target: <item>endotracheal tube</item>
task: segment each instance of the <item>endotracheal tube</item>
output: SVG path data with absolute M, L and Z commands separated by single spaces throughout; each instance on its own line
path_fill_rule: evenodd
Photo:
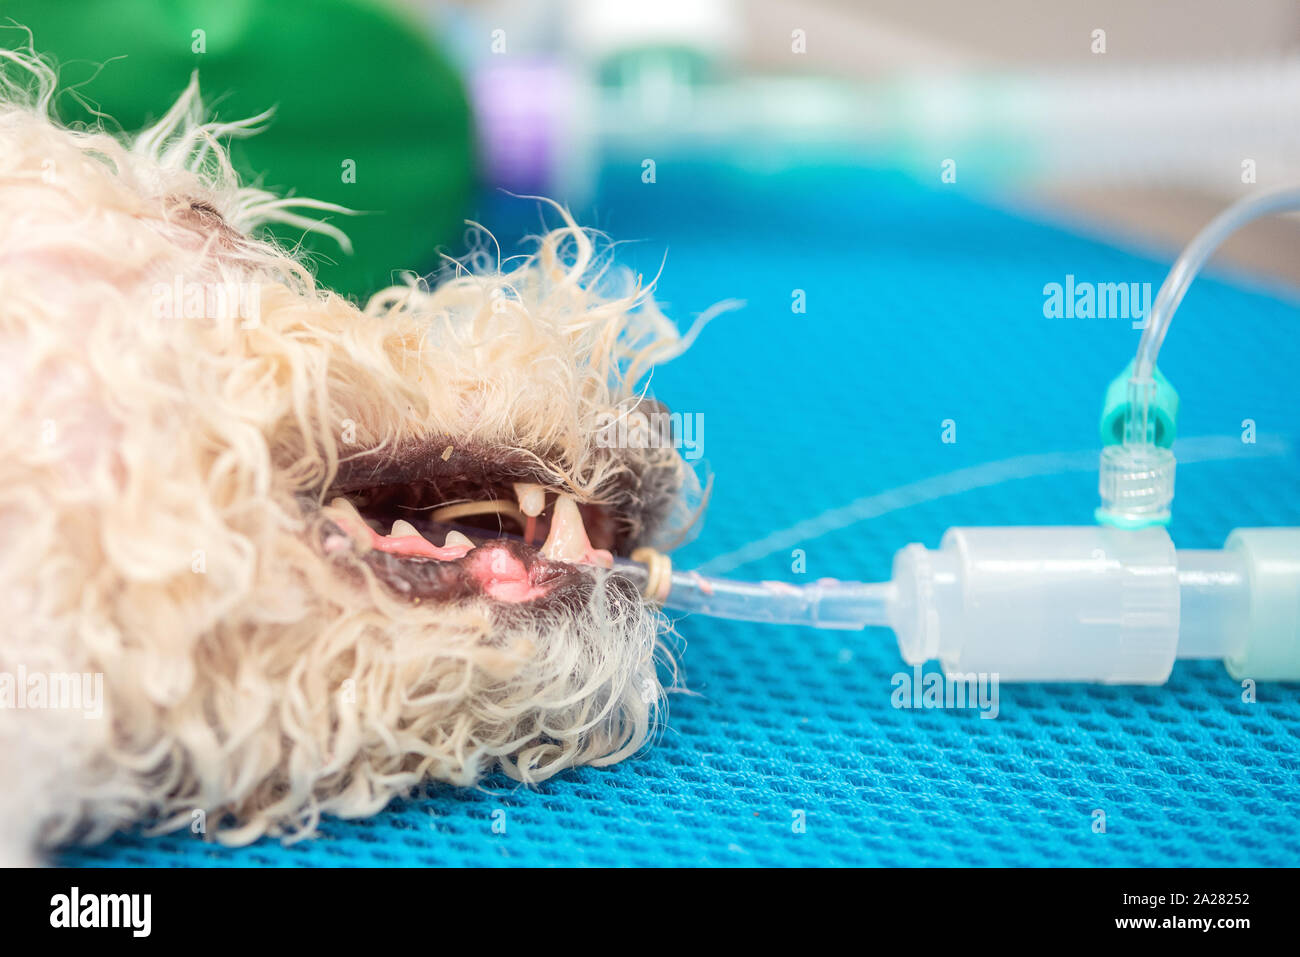
M 1224 238 L 1247 222 L 1272 213 L 1300 209 L 1300 189 L 1288 189 L 1240 201 L 1211 222 L 1182 253 L 1157 295 L 1134 361 L 1107 393 L 1096 527 L 950 528 L 937 550 L 909 544 L 895 555 L 891 582 L 869 584 L 825 580 L 806 585 L 738 582 L 674 570 L 657 552 L 638 555 L 615 566 L 670 609 L 738 620 L 842 629 L 884 626 L 895 631 L 901 654 L 910 665 L 938 659 L 945 671 L 997 673 L 1002 681 L 1080 681 L 1161 685 L 1177 659 L 1221 659 L 1236 678 L 1300 681 L 1300 528 L 1236 529 L 1219 550 L 1177 550 L 1166 530 L 1173 494 L 1177 395 L 1155 366 L 1175 310 L 1195 276 Z

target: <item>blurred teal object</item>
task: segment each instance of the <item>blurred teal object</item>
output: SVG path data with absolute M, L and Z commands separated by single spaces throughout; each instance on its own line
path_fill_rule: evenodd
M 31 29 L 35 50 L 56 62 L 65 92 L 55 103 L 63 121 L 96 122 L 96 114 L 131 132 L 163 115 L 196 70 L 209 112 L 224 119 L 248 118 L 274 106 L 276 112 L 264 134 L 233 144 L 232 155 L 240 174 L 271 189 L 338 203 L 361 214 L 333 219 L 353 240 L 355 253 L 347 257 L 331 240 L 279 225 L 271 231 L 286 245 L 304 244 L 323 284 L 359 297 L 390 283 L 394 271 L 432 269 L 438 245 L 459 243 L 466 207 L 475 185 L 474 147 L 469 106 L 462 81 L 419 24 L 396 4 L 373 0 L 0 0 L 0 17 Z M 23 31 L 6 28 L 0 40 L 10 48 L 26 44 Z

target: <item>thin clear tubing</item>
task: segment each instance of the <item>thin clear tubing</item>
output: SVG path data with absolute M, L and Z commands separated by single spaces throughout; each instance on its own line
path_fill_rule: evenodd
M 667 605 L 674 610 L 730 619 L 765 623 L 802 625 L 825 629 L 859 630 L 871 626 L 890 626 L 889 614 L 895 595 L 894 583 L 862 583 L 821 580 L 801 586 L 776 581 L 744 582 L 705 576 L 692 572 L 674 572 Z
M 1234 232 L 1253 220 L 1277 213 L 1300 210 L 1300 188 L 1292 187 L 1269 192 L 1235 203 L 1210 222 L 1183 251 L 1160 288 L 1138 347 L 1129 390 L 1129 412 L 1125 423 L 1124 444 L 1154 444 L 1154 424 L 1150 418 L 1149 405 L 1153 387 L 1153 371 L 1174 314 L 1194 279 L 1223 241 Z

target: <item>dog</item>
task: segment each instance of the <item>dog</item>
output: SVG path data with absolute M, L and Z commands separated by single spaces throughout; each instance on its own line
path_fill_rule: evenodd
M 260 226 L 277 221 L 347 239 L 329 217 L 345 210 L 240 184 L 223 145 L 266 120 L 206 121 L 195 80 L 158 124 L 132 138 L 61 126 L 50 117 L 57 76 L 29 51 L 7 51 L 0 109 L 0 772 L 0 855 L 9 863 L 37 860 L 51 847 L 102 840 L 123 828 L 186 829 L 227 844 L 311 836 L 323 815 L 365 817 L 425 780 L 465 786 L 498 769 L 529 785 L 572 766 L 614 764 L 641 749 L 663 720 L 665 692 L 678 682 L 664 614 L 612 566 L 642 546 L 667 550 L 695 528 L 707 494 L 692 466 L 667 442 L 600 442 L 603 427 L 661 408 L 638 387 L 649 368 L 677 356 L 689 342 L 654 304 L 650 286 L 612 267 L 607 252 L 565 212 L 525 259 L 458 264 L 435 286 L 413 276 L 358 305 L 317 285 L 304 258 L 257 235 Z

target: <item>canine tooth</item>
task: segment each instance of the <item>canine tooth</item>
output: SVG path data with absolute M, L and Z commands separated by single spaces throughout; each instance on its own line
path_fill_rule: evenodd
M 542 485 L 531 483 L 514 483 L 514 489 L 516 493 L 520 510 L 528 517 L 536 518 L 545 510 L 545 489 Z
M 411 524 L 405 520 L 397 520 L 392 525 L 390 533 L 391 537 L 399 537 L 420 536 L 418 530 Z
M 361 554 L 368 553 L 372 548 L 371 530 L 350 500 L 342 497 L 337 497 L 331 501 L 330 506 L 341 514 L 337 523 L 352 541 L 354 548 Z
M 348 499 L 340 496 L 332 500 L 329 505 L 333 508 L 338 509 L 348 514 L 360 517 L 359 513 L 353 503 Z
M 447 533 L 443 548 L 464 545 L 473 548 L 473 542 L 467 536 L 456 530 L 452 530 Z
M 561 493 L 557 498 L 551 522 L 549 534 L 541 550 L 545 557 L 552 560 L 571 562 L 583 562 L 591 551 L 591 545 L 585 529 L 580 511 L 573 499 Z

